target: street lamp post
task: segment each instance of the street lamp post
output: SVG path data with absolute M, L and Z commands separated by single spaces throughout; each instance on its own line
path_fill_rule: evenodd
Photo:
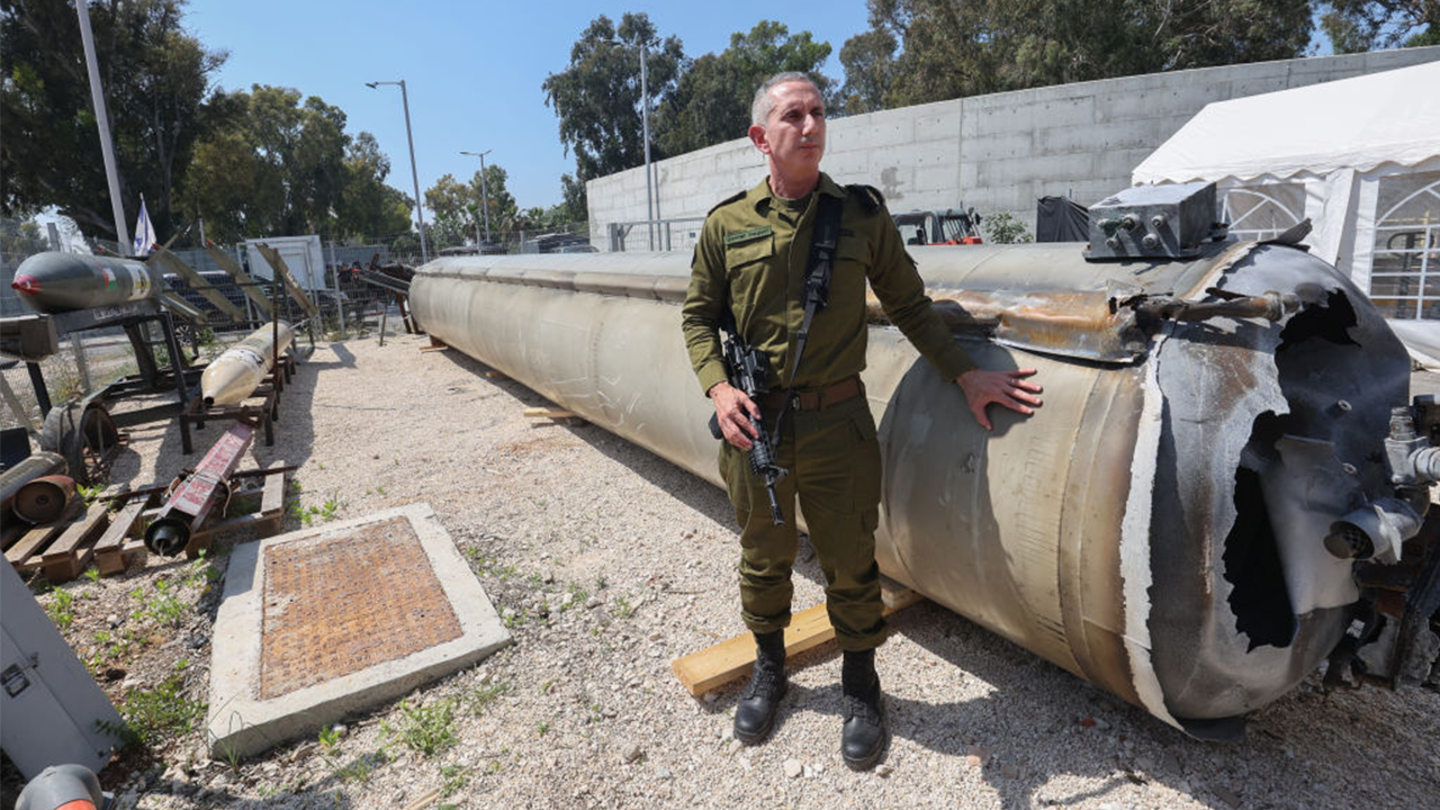
M 421 196 L 414 153 L 413 138 L 408 107 L 408 95 L 404 79 L 397 81 L 385 81 L 367 82 L 366 85 L 372 89 L 376 89 L 380 85 L 397 85 L 401 88 L 407 132 L 407 137 L 412 168 L 412 178 L 414 185 L 417 215 L 419 222 L 419 229 L 422 253 L 422 263 L 428 263 L 428 251 L 423 214 L 423 200 Z
M 485 240 L 487 244 L 491 240 L 490 226 L 488 214 L 488 194 L 486 185 L 485 164 L 485 156 L 492 152 L 493 148 L 480 153 L 467 151 L 460 151 L 462 155 L 478 156 L 481 162 L 482 198 L 482 209 L 485 227 Z
M 647 55 L 647 43 L 643 42 L 640 45 L 640 54 L 642 105 L 642 125 L 647 193 L 647 228 L 650 250 L 655 251 L 655 218 L 651 166 L 650 134 L 648 117 L 649 113 Z

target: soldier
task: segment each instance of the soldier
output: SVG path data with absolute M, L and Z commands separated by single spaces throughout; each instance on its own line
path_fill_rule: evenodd
M 1026 379 L 1035 370 L 995 371 L 979 370 L 954 340 L 932 306 L 878 190 L 862 186 L 841 187 L 820 171 L 826 124 L 822 94 L 805 74 L 787 71 L 768 79 L 755 93 L 748 135 L 767 160 L 769 177 L 711 210 L 696 248 L 683 319 L 684 338 L 702 388 L 712 400 L 723 436 L 719 463 L 741 530 L 741 598 L 743 619 L 757 640 L 757 663 L 734 713 L 735 737 L 750 745 L 768 736 L 786 686 L 783 632 L 791 618 L 791 572 L 796 552 L 795 501 L 799 499 L 826 581 L 827 610 L 843 655 L 844 718 L 841 748 L 845 763 L 856 769 L 872 768 L 888 741 L 873 653 L 886 637 L 874 547 L 882 473 L 876 429 L 858 374 L 864 368 L 867 331 L 864 301 L 867 280 L 889 317 L 942 375 L 958 384 L 976 421 L 989 430 L 986 408 L 992 402 L 1026 415 L 1039 403 L 1040 386 Z M 805 319 L 804 291 L 819 208 L 818 199 L 839 198 L 840 222 L 826 307 L 814 314 L 806 346 L 791 340 Z M 770 392 L 755 402 L 727 381 L 718 329 L 728 307 L 741 337 L 770 358 Z M 749 420 L 763 411 L 764 429 L 779 437 L 778 464 L 791 472 L 776 485 L 785 522 L 773 525 L 763 480 L 751 473 L 747 454 L 758 435 Z

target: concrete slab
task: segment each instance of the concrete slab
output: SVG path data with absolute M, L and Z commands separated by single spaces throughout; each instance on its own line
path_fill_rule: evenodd
M 428 504 L 420 503 L 237 546 L 233 551 L 215 627 L 208 724 L 209 745 L 215 757 L 250 756 L 291 738 L 313 733 L 351 713 L 383 703 L 476 662 L 510 642 L 510 636 L 485 593 Z

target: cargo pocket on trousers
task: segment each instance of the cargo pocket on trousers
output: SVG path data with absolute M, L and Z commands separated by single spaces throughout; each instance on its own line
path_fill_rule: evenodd
M 877 430 L 870 410 L 866 407 L 858 410 L 850 419 L 857 434 L 854 456 L 855 479 L 853 490 L 854 507 L 862 516 L 863 525 L 872 532 L 878 524 L 878 506 L 881 495 L 882 475 L 882 465 Z

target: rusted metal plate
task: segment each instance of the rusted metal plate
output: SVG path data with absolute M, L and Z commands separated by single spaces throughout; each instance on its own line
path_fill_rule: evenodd
M 273 546 L 265 556 L 260 696 L 268 700 L 304 687 L 328 681 L 459 638 L 462 630 L 409 520 L 399 517 L 306 541 Z

